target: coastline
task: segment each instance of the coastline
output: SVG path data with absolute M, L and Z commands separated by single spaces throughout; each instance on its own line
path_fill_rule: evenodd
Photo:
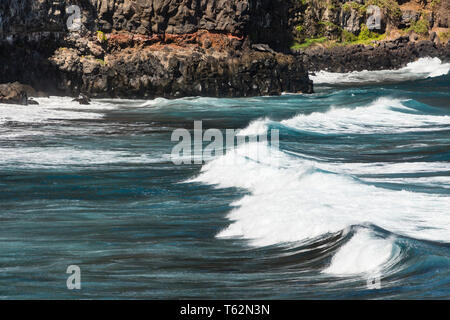
M 50 95 L 77 97 L 81 94 L 94 98 L 176 98 L 190 96 L 221 97 L 243 97 L 315 92 L 308 74 L 324 70 L 337 73 L 367 70 L 398 69 L 422 57 L 436 57 L 445 62 L 450 61 L 450 45 L 447 39 L 440 39 L 436 31 L 449 30 L 445 16 L 447 1 L 443 1 L 438 9 L 426 1 L 423 11 L 404 10 L 402 18 L 395 20 L 391 9 L 383 7 L 379 34 L 369 30 L 362 42 L 367 12 L 347 6 L 353 2 L 324 7 L 322 2 L 315 0 L 301 2 L 264 1 L 259 4 L 249 0 L 213 3 L 210 8 L 200 6 L 193 12 L 185 3 L 179 6 L 154 0 L 139 4 L 127 4 L 122 1 L 91 1 L 79 3 L 80 19 L 78 30 L 69 30 L 65 23 L 71 18 L 66 1 L 51 2 L 23 0 L 14 2 L 7 0 L 0 9 L 0 84 L 18 82 Z M 406 35 L 407 30 L 423 19 L 430 11 L 432 20 L 426 33 L 417 35 L 412 28 Z M 315 42 L 320 35 L 331 45 L 327 46 Z M 6 10 L 7 5 L 13 6 L 18 14 L 14 15 Z M 340 44 L 344 35 L 354 40 Z M 289 47 L 292 43 L 303 42 L 296 47 Z M 167 10 L 173 10 L 178 14 L 170 15 Z M 21 100 L 19 92 L 16 98 L 9 101 Z M 0 100 L 7 101 L 4 94 Z M 389 38 L 381 39 L 389 33 Z

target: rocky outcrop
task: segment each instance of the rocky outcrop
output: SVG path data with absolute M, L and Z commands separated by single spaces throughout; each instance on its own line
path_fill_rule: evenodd
M 450 0 L 329 0 L 325 1 L 319 0 L 305 0 L 301 1 L 294 1 L 290 11 L 289 28 L 296 43 L 305 43 L 309 39 L 325 38 L 337 42 L 345 42 L 354 41 L 365 27 L 379 35 L 384 34 L 387 38 L 392 34 L 398 34 L 407 33 L 411 30 L 420 32 L 421 36 L 426 37 L 433 31 L 446 32 L 441 28 L 449 28 L 448 24 L 450 12 Z
M 73 101 L 77 102 L 81 105 L 90 105 L 91 100 L 90 99 L 87 95 L 81 94 L 76 98 L 71 101 Z
M 0 86 L 0 103 L 7 104 L 16 104 L 27 105 L 27 100 L 28 100 L 26 91 L 18 85 L 10 84 L 3 84 L 1 85 Z
M 76 5 L 80 8 L 81 30 L 95 32 L 99 30 L 105 33 L 126 32 L 145 35 L 184 34 L 194 33 L 203 30 L 211 32 L 231 34 L 238 36 L 250 36 L 255 43 L 266 43 L 277 49 L 285 48 L 289 42 L 288 21 L 288 11 L 292 5 L 292 1 L 280 0 L 141 0 L 137 1 L 123 0 L 75 0 L 71 1 L 59 0 L 3 0 L 0 4 L 0 38 L 5 35 L 16 36 L 26 33 L 47 32 L 66 32 L 69 19 L 76 16 L 76 11 L 67 9 L 72 5 Z
M 5 104 L 13 104 L 26 105 L 31 104 L 35 105 L 39 103 L 31 99 L 28 99 L 28 97 L 41 97 L 46 95 L 42 92 L 38 92 L 30 86 L 22 84 L 18 82 L 12 83 L 0 84 L 0 103 Z
M 438 57 L 445 61 L 450 61 L 450 43 L 444 44 L 437 44 L 429 40 L 424 40 L 410 43 L 408 35 L 389 42 L 382 42 L 377 45 L 373 46 L 356 45 L 352 46 L 340 46 L 328 49 L 322 48 L 310 48 L 304 51 L 299 55 L 303 63 L 307 66 L 310 71 L 315 71 L 326 70 L 332 72 L 344 72 L 368 70 L 395 69 L 405 66 L 409 62 L 414 61 L 422 57 Z
M 190 45 L 176 37 L 171 44 L 146 44 L 147 39 L 133 40 L 123 35 L 119 38 L 111 37 L 105 50 L 97 45 L 94 38 L 85 43 L 75 42 L 71 47 L 58 50 L 50 59 L 60 71 L 61 83 L 73 93 L 83 92 L 98 97 L 110 96 L 117 97 L 165 97 L 169 98 L 185 96 L 225 96 L 230 97 L 264 95 L 276 95 L 285 92 L 312 92 L 312 85 L 306 76 L 307 72 L 294 56 L 275 52 L 266 46 L 257 46 L 259 50 L 241 47 L 242 43 L 234 38 L 206 33 L 202 34 L 191 34 Z M 133 48 L 118 50 L 124 43 L 133 42 Z M 89 56 L 82 56 L 79 52 L 90 52 Z
M 176 97 L 188 95 L 225 96 L 230 97 L 275 94 L 283 92 L 313 92 L 306 69 L 346 71 L 365 69 L 396 68 L 424 55 L 448 57 L 448 46 L 440 34 L 448 35 L 449 0 L 416 0 L 406 1 L 384 0 L 134 0 L 3 0 L 0 4 L 0 61 L 0 83 L 18 81 L 52 93 L 77 96 L 81 93 L 97 97 Z M 374 10 L 371 5 L 380 7 L 380 22 L 373 21 Z M 325 41 L 332 43 L 328 48 L 313 47 Z M 390 39 L 404 35 L 393 41 L 379 42 L 381 38 Z M 352 45 L 362 40 L 365 45 Z
M 307 72 L 295 57 L 281 53 L 287 49 L 289 34 L 286 30 L 289 2 L 278 0 L 145 0 L 136 1 L 114 0 L 77 0 L 72 1 L 40 0 L 4 0 L 0 5 L 0 59 L 9 63 L 0 65 L 0 83 L 17 80 L 54 93 L 77 95 L 83 93 L 93 96 L 148 97 L 160 96 L 173 97 L 188 95 L 239 96 L 278 94 L 284 91 L 311 92 L 312 88 Z M 81 22 L 79 30 L 73 30 L 66 25 L 68 21 L 74 22 L 75 9 L 69 10 L 69 5 L 78 5 Z

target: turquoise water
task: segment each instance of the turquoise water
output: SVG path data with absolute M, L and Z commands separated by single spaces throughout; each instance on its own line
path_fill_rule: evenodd
M 235 299 L 364 298 L 450 298 L 450 286 L 450 76 L 389 83 L 349 85 L 324 84 L 316 86 L 316 94 L 234 99 L 190 98 L 171 100 L 158 99 L 150 101 L 97 100 L 90 106 L 78 106 L 66 98 L 39 99 L 40 107 L 0 106 L 0 297 L 9 299 L 24 298 L 135 298 L 156 299 L 179 298 Z M 170 140 L 174 129 L 185 128 L 192 132 L 195 120 L 203 120 L 203 129 L 244 129 L 249 135 L 279 130 L 279 151 L 269 144 L 242 146 L 200 164 L 175 166 L 172 162 L 171 151 L 176 144 Z M 82 290 L 67 290 L 68 265 L 78 265 L 81 269 Z M 372 277 L 380 285 L 376 288 L 367 285 Z M 263 155 L 256 158 L 253 151 L 257 146 Z

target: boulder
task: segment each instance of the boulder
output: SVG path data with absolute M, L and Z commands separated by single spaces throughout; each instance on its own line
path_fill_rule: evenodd
M 275 53 L 275 51 L 268 46 L 270 45 L 264 44 L 256 44 L 252 45 L 252 48 L 258 51 L 265 52 Z
M 81 105 L 90 105 L 90 101 L 91 101 L 89 97 L 83 94 L 80 94 L 78 98 L 73 99 L 72 101 L 78 102 Z
M 11 104 L 28 105 L 28 97 L 27 92 L 25 86 L 19 83 L 15 82 L 16 83 L 8 83 L 0 85 L 0 103 L 7 104 Z

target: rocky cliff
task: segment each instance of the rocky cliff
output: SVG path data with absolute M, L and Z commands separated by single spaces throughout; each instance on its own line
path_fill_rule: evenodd
M 284 91 L 297 92 L 312 92 L 312 85 L 302 64 L 294 56 L 284 54 L 289 35 L 286 31 L 288 7 L 284 1 L 246 0 L 79 0 L 67 1 L 44 0 L 2 0 L 0 7 L 0 60 L 7 62 L 0 65 L 0 82 L 20 81 L 51 92 L 69 94 L 87 93 L 94 96 L 152 97 L 156 96 L 173 97 L 192 95 L 225 96 L 240 96 L 278 94 Z
M 289 29 L 292 35 L 291 51 L 299 56 L 309 71 L 327 70 L 341 72 L 398 68 L 421 57 L 438 57 L 446 61 L 450 60 L 449 29 L 450 0 L 353 0 L 349 1 L 333 0 L 302 0 L 296 1 L 290 12 Z
M 399 67 L 422 56 L 429 55 L 449 59 L 449 0 L 177 0 L 2 0 L 0 6 L 0 83 L 19 81 L 53 93 L 72 94 L 85 93 L 95 96 L 148 97 L 175 97 L 188 95 L 239 96 L 278 94 L 284 91 L 295 92 L 312 92 L 306 69 L 317 70 L 325 68 L 335 71 L 390 68 Z

